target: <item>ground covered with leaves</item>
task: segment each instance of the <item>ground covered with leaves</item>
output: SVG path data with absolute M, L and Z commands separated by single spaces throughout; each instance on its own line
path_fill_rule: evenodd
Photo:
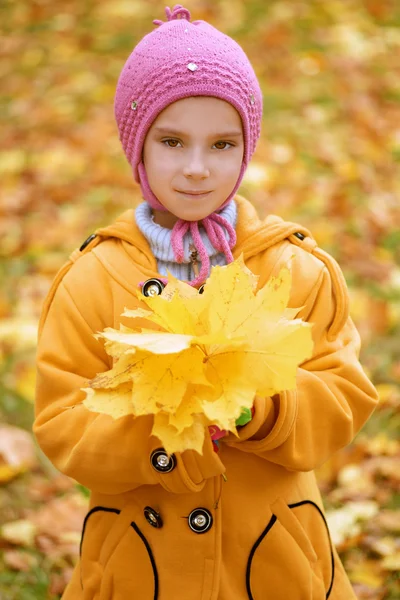
M 193 19 L 205 19 L 236 39 L 246 50 L 260 79 L 264 95 L 264 121 L 261 141 L 240 191 L 254 203 L 261 215 L 274 213 L 310 228 L 321 247 L 334 255 L 343 268 L 350 289 L 352 314 L 363 339 L 362 362 L 380 392 L 380 405 L 353 444 L 339 452 L 317 472 L 333 539 L 360 600 L 391 600 L 400 599 L 400 318 L 400 177 L 400 4 L 394 0 L 246 0 L 187 0 Z M 31 434 L 35 380 L 35 343 L 41 305 L 56 271 L 93 230 L 141 200 L 119 142 L 113 118 L 113 98 L 120 69 L 136 42 L 153 27 L 152 19 L 164 17 L 164 2 L 157 0 L 93 0 L 58 3 L 42 0 L 17 3 L 5 0 L 0 4 L 1 44 L 0 239 L 0 600 L 55 600 L 63 591 L 78 553 L 81 527 L 88 500 L 88 491 L 58 473 L 38 449 Z

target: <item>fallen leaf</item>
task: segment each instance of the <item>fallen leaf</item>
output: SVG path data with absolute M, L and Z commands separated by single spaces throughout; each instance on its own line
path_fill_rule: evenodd
M 385 558 L 380 563 L 383 569 L 384 569 L 392 571 L 400 571 L 400 551 L 397 551 L 397 552 L 391 555 L 385 556 Z
M 49 593 L 53 595 L 61 595 L 64 591 L 67 585 L 71 579 L 73 573 L 73 569 L 70 567 L 65 567 L 61 573 L 52 573 L 50 577 Z
M 22 519 L 3 524 L 0 530 L 0 537 L 13 544 L 30 547 L 34 545 L 35 536 L 37 532 L 37 527 L 33 522 L 27 519 Z
M 379 525 L 387 531 L 393 532 L 399 535 L 400 531 L 400 511 L 392 510 L 382 510 L 376 518 L 375 523 Z
M 351 570 L 349 573 L 352 582 L 360 583 L 366 586 L 371 589 L 380 589 L 380 588 L 384 582 L 384 577 L 382 573 L 378 572 L 378 565 L 373 561 L 367 561 L 367 560 L 362 563 L 356 568 Z
M 340 509 L 330 510 L 326 510 L 326 516 L 333 543 L 336 545 L 340 545 L 347 539 L 358 535 L 361 530 L 361 522 L 369 520 L 377 514 L 379 510 L 379 505 L 375 502 L 368 501 L 364 502 L 349 502 Z
M 27 572 L 38 566 L 38 561 L 37 557 L 32 555 L 27 552 L 20 550 L 6 550 L 3 554 L 3 559 L 6 566 L 12 569 L 19 571 Z
M 20 428 L 11 425 L 1 424 L 0 427 L 0 482 L 6 482 L 23 472 L 37 466 L 37 462 L 35 446 L 33 442 L 31 434 Z

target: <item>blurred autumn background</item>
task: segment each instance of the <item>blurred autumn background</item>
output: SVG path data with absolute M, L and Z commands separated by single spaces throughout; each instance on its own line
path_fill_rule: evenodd
M 400 2 L 394 0 L 186 0 L 193 19 L 206 19 L 242 44 L 259 76 L 264 95 L 264 119 L 262 139 L 240 191 L 257 206 L 261 216 L 272 212 L 310 227 L 321 247 L 333 254 L 342 266 L 350 288 L 352 313 L 363 340 L 362 362 L 380 391 L 380 405 L 352 445 L 337 454 L 318 471 L 331 533 L 360 600 L 400 599 L 400 193 Z M 10 600 L 56 599 L 62 593 L 78 553 L 81 527 L 88 500 L 87 490 L 59 474 L 38 449 L 32 435 L 36 332 L 41 306 L 54 275 L 70 254 L 96 229 L 141 200 L 119 142 L 113 115 L 113 99 L 118 75 L 134 44 L 153 27 L 152 19 L 164 19 L 164 1 L 124 0 L 0 1 L 0 67 L 1 89 L 0 184 L 0 598 Z

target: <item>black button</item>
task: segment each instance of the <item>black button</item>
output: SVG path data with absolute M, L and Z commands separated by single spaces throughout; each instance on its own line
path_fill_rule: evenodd
M 203 508 L 198 508 L 193 510 L 190 514 L 188 518 L 189 527 L 196 533 L 201 534 L 207 532 L 212 526 L 213 522 L 213 518 L 211 514 L 207 509 Z
M 144 509 L 144 515 L 146 519 L 150 525 L 156 528 L 160 528 L 163 526 L 163 522 L 161 517 L 159 513 L 152 508 L 148 506 L 147 505 Z
M 305 235 L 300 232 L 297 232 L 293 234 L 298 238 L 298 239 L 303 240 L 305 239 Z
M 199 295 L 200 294 L 203 294 L 205 286 L 205 284 L 202 284 L 198 290 Z
M 150 457 L 153 468 L 159 472 L 166 473 L 171 472 L 175 468 L 176 464 L 176 460 L 173 454 L 169 456 L 163 448 L 158 448 L 152 452 L 151 457 Z
M 95 234 L 91 234 L 84 242 L 79 249 L 79 251 L 83 251 L 87 246 L 97 235 Z
M 149 297 L 156 296 L 161 294 L 165 286 L 159 279 L 155 278 L 151 278 L 144 283 L 142 288 L 142 292 L 144 296 Z

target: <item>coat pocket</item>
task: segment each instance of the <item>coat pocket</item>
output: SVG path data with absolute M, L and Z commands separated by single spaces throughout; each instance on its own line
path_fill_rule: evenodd
M 128 597 L 154 600 L 158 599 L 158 574 L 152 550 L 147 540 L 135 522 L 139 509 L 131 505 L 121 510 L 107 507 L 96 506 L 90 510 L 85 519 L 82 534 L 80 552 L 80 576 L 82 595 L 82 600 L 124 600 Z
M 324 600 L 329 597 L 332 588 L 334 561 L 329 532 L 323 513 L 315 503 L 308 501 L 287 505 L 282 499 L 278 499 L 271 507 L 271 513 L 266 527 L 253 546 L 249 556 L 246 574 L 246 583 L 249 600 L 262 600 L 270 595 L 276 600 Z

